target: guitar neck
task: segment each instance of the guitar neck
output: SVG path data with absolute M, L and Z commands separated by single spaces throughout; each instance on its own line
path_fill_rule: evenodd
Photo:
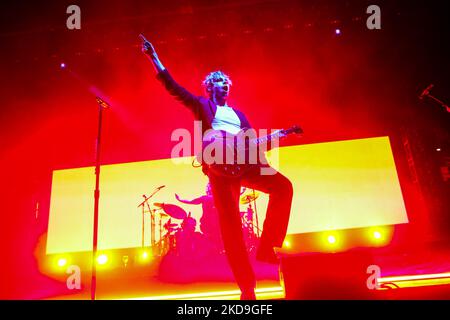
M 264 136 L 259 138 L 254 139 L 251 141 L 257 145 L 263 144 L 273 140 L 281 138 L 281 137 L 285 135 L 282 132 L 282 130 L 277 130 L 277 131 L 269 135 Z

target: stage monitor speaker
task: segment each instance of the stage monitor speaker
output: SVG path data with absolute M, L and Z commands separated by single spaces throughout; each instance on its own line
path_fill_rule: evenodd
M 374 264 L 370 252 L 357 250 L 337 253 L 313 253 L 282 256 L 280 270 L 280 276 L 285 290 L 286 300 L 344 300 L 374 299 L 376 290 L 369 289 L 368 283 L 368 279 L 372 274 L 367 272 L 368 267 Z

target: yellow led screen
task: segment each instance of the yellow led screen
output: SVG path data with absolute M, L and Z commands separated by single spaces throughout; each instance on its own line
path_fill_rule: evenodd
M 292 234 L 370 226 L 400 224 L 408 221 L 388 136 L 374 138 L 282 147 L 278 149 L 278 159 L 269 155 L 269 161 L 293 182 L 294 196 L 288 233 Z M 207 178 L 199 168 L 192 168 L 190 158 L 180 164 L 168 159 L 110 165 L 104 165 L 101 169 L 98 246 L 100 250 L 142 246 L 142 239 L 147 247 L 167 232 L 163 225 L 168 222 L 169 216 L 164 216 L 154 203 L 174 204 L 180 207 L 199 222 L 202 212 L 201 206 L 179 203 L 175 197 L 176 193 L 183 199 L 194 199 L 204 194 Z M 95 175 L 93 167 L 53 171 L 53 175 L 47 245 L 47 254 L 92 250 Z M 256 210 L 260 228 L 263 223 L 269 196 L 261 194 L 256 201 Z M 165 185 L 149 200 L 150 208 L 146 207 L 144 211 L 138 205 L 144 200 L 143 195 L 150 196 L 156 188 Z M 172 218 L 171 223 L 180 226 L 182 220 Z M 247 211 L 248 205 L 241 205 L 241 212 Z M 155 218 L 152 229 L 151 214 Z

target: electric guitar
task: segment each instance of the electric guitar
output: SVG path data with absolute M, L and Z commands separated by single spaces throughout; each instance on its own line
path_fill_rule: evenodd
M 297 125 L 290 128 L 278 130 L 268 135 L 257 138 L 255 130 L 242 130 L 234 135 L 221 130 L 211 130 L 204 135 L 202 153 L 197 155 L 197 161 L 206 167 L 207 171 L 210 171 L 217 175 L 232 177 L 240 177 L 254 167 L 263 164 L 267 164 L 264 153 L 268 149 L 260 147 L 266 147 L 271 142 L 277 139 L 283 138 L 291 134 L 302 134 L 303 130 Z

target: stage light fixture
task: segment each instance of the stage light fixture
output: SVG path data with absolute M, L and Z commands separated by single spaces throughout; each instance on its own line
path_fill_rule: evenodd
M 60 65 L 60 66 L 63 70 L 66 66 L 66 65 L 63 61 Z
M 104 254 L 100 255 L 97 258 L 97 262 L 99 265 L 103 265 L 107 263 L 108 259 L 108 257 Z
M 57 263 L 59 267 L 64 267 L 67 263 L 67 259 L 63 258 L 59 258 L 61 259 L 58 259 Z
M 335 32 L 336 35 L 340 35 L 341 34 L 341 30 L 340 29 L 336 29 Z
M 373 227 L 368 229 L 364 231 L 366 235 L 365 237 L 367 241 L 373 245 L 378 246 L 383 246 L 388 244 L 392 238 L 393 228 L 392 226 L 376 226 L 378 227 Z
M 340 232 L 339 232 L 335 230 L 330 230 L 330 231 L 323 233 L 320 234 L 321 241 L 321 245 L 324 251 L 334 251 L 341 247 L 342 245 L 341 241 L 339 237 Z
M 151 257 L 151 256 L 147 250 L 145 250 L 140 253 L 140 261 L 143 262 L 147 262 Z
M 333 235 L 329 235 L 327 238 L 328 243 L 333 244 L 337 243 L 335 242 L 337 241 L 335 236 Z

